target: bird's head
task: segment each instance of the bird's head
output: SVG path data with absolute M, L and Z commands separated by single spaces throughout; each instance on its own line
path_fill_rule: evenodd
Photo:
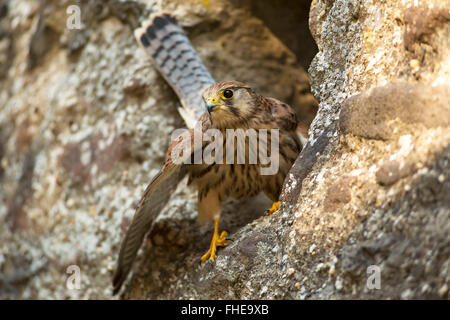
M 207 88 L 203 93 L 203 99 L 205 103 L 213 125 L 218 128 L 229 128 L 238 127 L 255 113 L 256 95 L 250 87 L 242 83 L 235 81 L 226 81 L 217 83 Z

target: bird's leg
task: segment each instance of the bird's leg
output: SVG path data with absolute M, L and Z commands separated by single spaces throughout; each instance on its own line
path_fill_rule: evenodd
M 266 215 L 270 215 L 275 212 L 279 210 L 280 209 L 280 205 L 281 205 L 280 201 L 274 201 L 270 209 L 267 209 L 265 212 Z
M 218 246 L 226 246 L 228 241 L 227 238 L 228 234 L 226 231 L 222 231 L 219 236 L 219 219 L 215 219 L 214 222 L 214 232 L 210 246 L 209 250 L 202 256 L 201 260 L 204 262 L 208 259 L 213 263 L 216 257 L 216 251 Z
M 270 209 L 265 210 L 265 214 L 268 215 L 270 215 L 279 210 L 280 208 L 281 203 L 280 202 L 278 199 L 278 195 L 274 195 L 269 188 L 269 190 L 265 189 L 264 192 L 268 198 L 272 200 L 273 203 Z
M 216 251 L 218 246 L 225 246 L 228 242 L 227 238 L 228 234 L 226 231 L 222 231 L 219 235 L 219 222 L 221 211 L 220 201 L 219 196 L 216 190 L 209 190 L 205 196 L 203 192 L 199 192 L 198 213 L 199 221 L 214 220 L 214 232 L 210 246 L 209 250 L 203 255 L 201 259 L 204 263 L 208 258 L 212 263 L 216 257 Z

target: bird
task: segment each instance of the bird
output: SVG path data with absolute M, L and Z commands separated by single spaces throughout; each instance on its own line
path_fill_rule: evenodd
M 205 66 L 177 21 L 170 13 L 163 12 L 152 15 L 148 21 L 135 31 L 135 37 L 149 54 L 153 63 L 178 96 L 182 106 L 179 110 L 186 123 L 188 128 L 173 141 L 168 148 L 162 168 L 149 184 L 137 206 L 135 214 L 122 242 L 113 279 L 113 295 L 117 294 L 129 274 L 138 251 L 146 234 L 151 231 L 153 223 L 170 198 L 180 181 L 187 175 L 189 184 L 198 190 L 198 218 L 200 222 L 210 221 L 214 223 L 213 235 L 209 249 L 201 258 L 202 262 L 208 261 L 214 262 L 217 256 L 217 248 L 226 246 L 230 240 L 228 232 L 218 230 L 221 213 L 221 203 L 228 198 L 242 200 L 263 192 L 274 203 L 265 213 L 270 214 L 280 209 L 279 197 L 287 174 L 302 149 L 302 143 L 296 131 L 298 120 L 295 112 L 289 105 L 274 98 L 266 97 L 256 92 L 251 86 L 235 80 L 216 82 Z M 267 144 L 264 152 L 277 159 L 277 170 L 271 174 L 263 174 L 263 170 L 269 168 L 270 164 L 251 161 L 251 155 L 260 154 L 259 143 L 255 146 L 248 132 L 255 132 L 258 139 L 264 137 Z M 203 137 L 210 132 L 226 138 L 221 141 L 214 139 L 202 139 L 198 145 L 195 141 L 196 133 Z M 244 134 L 242 147 L 245 152 L 239 162 L 239 134 L 228 137 L 229 131 Z M 194 160 L 197 154 L 204 155 L 207 149 L 212 150 L 210 155 L 215 158 L 211 163 L 202 158 L 200 162 Z M 213 140 L 222 150 L 210 148 Z

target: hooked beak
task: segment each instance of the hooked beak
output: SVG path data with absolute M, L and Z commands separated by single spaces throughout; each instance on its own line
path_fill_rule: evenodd
M 220 106 L 216 98 L 208 98 L 206 104 L 208 112 L 210 113 L 216 109 Z

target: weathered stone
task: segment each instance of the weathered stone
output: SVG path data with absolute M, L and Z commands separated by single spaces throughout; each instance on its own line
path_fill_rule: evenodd
M 389 139 L 399 135 L 405 131 L 401 124 L 408 124 L 416 127 L 423 124 L 426 128 L 441 127 L 446 127 L 450 126 L 450 85 L 444 85 L 433 86 L 427 85 L 413 85 L 405 83 L 393 83 L 381 87 L 377 87 L 352 97 L 343 102 L 339 120 L 340 128 L 343 133 L 351 133 L 365 138 L 376 139 Z
M 431 41 L 430 37 L 436 32 L 436 28 L 446 28 L 448 23 L 450 22 L 450 11 L 445 6 L 431 7 L 424 6 L 420 7 L 413 6 L 406 9 L 404 15 L 405 28 L 404 39 L 404 46 L 409 51 L 414 52 L 414 45 L 420 43 L 428 43 Z
M 409 163 L 403 164 L 396 160 L 390 161 L 385 161 L 376 172 L 376 176 L 377 182 L 381 185 L 385 186 L 389 186 L 395 183 L 399 180 L 411 174 L 414 170 L 413 166 Z
M 196 195 L 182 182 L 156 223 L 140 253 L 121 298 L 150 299 L 358 299 L 448 299 L 450 266 L 450 126 L 449 122 L 450 34 L 447 0 L 430 0 L 420 8 L 412 1 L 313 0 L 308 24 L 319 49 L 312 62 L 307 76 L 298 63 L 307 61 L 308 54 L 316 49 L 295 30 L 306 24 L 295 1 L 250 1 L 216 0 L 208 6 L 202 1 L 89 1 L 80 3 L 84 29 L 68 31 L 65 25 L 67 1 L 49 2 L 41 15 L 40 1 L 20 0 L 4 9 L 4 1 L 0 1 L 0 60 L 9 63 L 0 67 L 0 174 L 0 298 L 110 298 L 111 280 L 119 245 L 144 189 L 161 164 L 172 130 L 185 125 L 177 114 L 178 100 L 133 38 L 132 29 L 151 12 L 169 10 L 178 18 L 216 80 L 235 79 L 248 82 L 259 91 L 294 105 L 301 119 L 312 119 L 316 106 L 308 85 L 320 102 L 318 113 L 311 125 L 308 142 L 287 177 L 283 192 L 281 210 L 268 217 L 262 214 L 271 203 L 261 195 L 238 204 L 232 200 L 224 205 L 220 228 L 228 230 L 232 239 L 226 248 L 220 248 L 214 265 L 198 261 L 210 244 L 212 225 L 200 226 L 196 220 Z M 67 266 L 76 264 L 81 268 L 81 290 L 68 290 L 65 284 Z M 381 290 L 368 287 L 369 266 L 380 270 Z M 35 34 L 37 50 L 42 53 L 28 70 L 30 41 Z M 38 28 L 40 20 L 58 38 L 47 43 L 45 32 Z M 277 13 L 286 14 L 286 20 L 277 23 Z M 285 36 L 290 21 L 294 21 L 291 34 Z
M 355 179 L 355 177 L 344 177 L 339 179 L 330 186 L 327 191 L 325 196 L 324 205 L 324 210 L 328 212 L 332 212 L 339 208 L 343 205 L 351 201 L 351 184 Z
M 152 1 L 79 1 L 82 29 L 67 29 L 67 10 L 72 1 L 44 2 L 23 0 L 19 1 L 0 1 L 0 89 L 0 203 L 0 274 L 5 274 L 5 286 L 0 286 L 0 297 L 38 298 L 110 298 L 111 276 L 117 256 L 118 247 L 145 187 L 160 167 L 173 129 L 186 126 L 176 112 L 179 103 L 173 92 L 156 70 L 145 52 L 134 39 L 133 30 L 153 12 L 164 10 L 171 11 L 183 26 L 210 71 L 217 80 L 234 79 L 247 82 L 261 93 L 278 98 L 291 104 L 305 123 L 311 122 L 317 108 L 317 102 L 311 94 L 308 77 L 291 50 L 269 29 L 268 24 L 279 34 L 289 25 L 287 21 L 279 21 L 275 12 L 285 12 L 297 25 L 307 25 L 307 1 L 301 10 L 288 10 L 275 3 L 261 7 L 259 2 L 242 4 L 224 0 L 207 7 L 202 1 L 164 1 L 160 4 Z M 196 220 L 196 195 L 183 182 L 154 227 L 147 246 L 128 289 L 132 297 L 150 297 L 175 296 L 180 292 L 175 283 L 186 276 L 188 280 L 179 284 L 186 288 L 191 280 L 199 284 L 199 296 L 208 297 L 211 290 L 207 283 L 219 290 L 218 280 L 204 281 L 198 280 L 216 269 L 200 265 L 199 260 L 208 247 L 212 229 L 210 225 L 201 227 Z M 230 255 L 247 259 L 248 275 L 253 265 L 261 263 L 261 247 L 266 247 L 269 240 L 260 237 L 268 233 L 244 233 L 248 240 L 239 248 L 239 231 L 250 222 L 261 216 L 271 203 L 261 196 L 241 204 L 231 203 L 225 205 L 221 226 L 229 231 L 234 241 L 230 246 Z M 65 285 L 66 269 L 71 264 L 77 264 L 81 269 L 83 290 L 68 290 Z M 294 50 L 310 55 L 299 57 L 303 62 L 311 59 L 316 50 L 312 41 L 305 47 L 305 40 L 289 34 L 281 40 L 296 39 L 288 45 Z M 19 264 L 34 275 L 25 279 L 20 287 L 14 281 Z M 224 279 L 236 282 L 239 277 L 231 273 L 241 267 L 237 262 Z M 32 269 L 42 256 L 52 261 L 41 268 Z M 145 291 L 134 291 L 134 284 L 148 280 Z M 10 252 L 20 252 L 27 262 L 20 263 Z M 142 269 L 150 270 L 150 278 L 142 277 Z M 195 292 L 187 290 L 182 295 L 195 297 Z M 221 257 L 227 257 L 227 250 L 220 250 Z

